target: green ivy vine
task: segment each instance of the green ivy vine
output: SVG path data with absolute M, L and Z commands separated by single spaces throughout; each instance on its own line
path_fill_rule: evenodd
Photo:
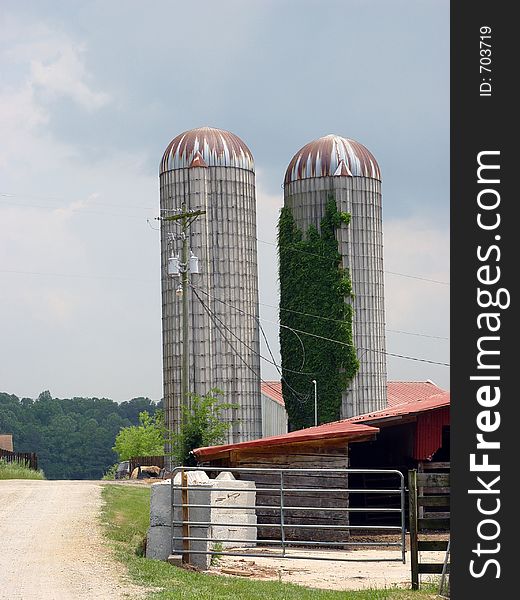
M 310 226 L 305 234 L 297 226 L 290 209 L 285 206 L 281 212 L 278 225 L 279 274 L 280 282 L 280 319 L 281 325 L 334 340 L 342 341 L 343 345 L 302 334 L 297 335 L 285 327 L 280 327 L 280 343 L 282 370 L 282 390 L 291 431 L 314 425 L 314 391 L 313 378 L 317 381 L 318 401 L 318 422 L 323 423 L 339 420 L 342 394 L 358 370 L 359 364 L 353 342 L 352 329 L 353 309 L 349 299 L 353 297 L 352 286 L 349 270 L 342 267 L 342 258 L 339 252 L 336 232 L 340 227 L 349 226 L 351 214 L 338 211 L 334 197 L 330 195 L 327 201 L 319 232 L 315 226 Z

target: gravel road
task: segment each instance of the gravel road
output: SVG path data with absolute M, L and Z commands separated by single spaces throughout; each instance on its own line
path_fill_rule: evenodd
M 0 482 L 0 598 L 7 600 L 75 600 L 92 599 L 107 600 L 139 597 L 139 589 L 124 582 L 121 575 L 123 568 L 110 558 L 110 551 L 102 539 L 98 518 L 101 502 L 102 483 L 98 481 L 53 481 L 7 480 Z

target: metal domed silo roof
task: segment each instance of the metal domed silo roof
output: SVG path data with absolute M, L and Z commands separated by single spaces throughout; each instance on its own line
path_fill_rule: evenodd
M 354 140 L 335 135 L 327 135 L 311 142 L 302 147 L 294 156 L 290 162 L 285 175 L 284 184 L 288 184 L 297 180 L 318 177 L 331 176 L 364 177 L 381 180 L 381 173 L 377 161 L 368 149 L 360 143 Z
M 251 152 L 245 143 L 237 135 L 225 130 L 208 127 L 201 127 L 184 132 L 175 137 L 166 148 L 160 164 L 160 173 L 195 166 L 219 166 L 239 168 L 254 171 L 254 161 Z

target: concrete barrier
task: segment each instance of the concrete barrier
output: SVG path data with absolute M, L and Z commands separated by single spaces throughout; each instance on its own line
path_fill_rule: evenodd
M 190 540 L 190 550 L 206 552 L 217 547 L 226 548 L 256 545 L 257 535 L 255 505 L 256 499 L 255 482 L 236 480 L 230 472 L 222 472 L 214 479 L 210 479 L 204 471 L 187 471 L 188 486 L 198 487 L 189 491 L 189 521 L 212 523 L 210 526 L 189 526 L 189 535 L 194 538 L 227 539 L 232 541 L 222 543 L 203 540 Z M 168 560 L 171 554 L 180 556 L 184 546 L 182 539 L 173 540 L 172 538 L 182 538 L 183 534 L 182 524 L 171 527 L 172 519 L 171 479 L 151 485 L 150 526 L 147 538 L 146 557 L 158 560 Z M 211 556 L 204 554 L 189 554 L 188 563 L 205 570 L 209 567 Z M 182 504 L 181 472 L 174 477 L 173 494 L 173 504 Z M 183 509 L 179 506 L 174 509 L 174 521 L 183 521 Z M 247 505 L 251 507 L 246 509 L 233 509 L 233 505 Z M 218 525 L 230 522 L 237 525 Z M 218 488 L 233 488 L 225 491 Z M 250 527 L 240 527 L 240 525 L 250 525 Z M 201 507 L 191 505 L 206 505 Z

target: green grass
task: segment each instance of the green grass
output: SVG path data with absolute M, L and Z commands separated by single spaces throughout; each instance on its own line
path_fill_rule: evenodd
M 20 463 L 9 463 L 0 457 L 0 480 L 15 479 L 32 479 L 41 480 L 46 479 L 42 470 L 36 471 L 31 469 L 25 465 Z
M 111 484 L 103 488 L 104 505 L 102 519 L 106 535 L 110 541 L 116 558 L 127 566 L 130 577 L 135 583 L 151 588 L 147 598 L 157 600 L 294 600 L 428 600 L 435 598 L 434 590 L 413 592 L 400 589 L 372 590 L 345 592 L 308 589 L 291 584 L 274 581 L 259 581 L 194 572 L 171 566 L 164 562 L 147 559 L 142 556 L 143 541 L 145 537 L 149 522 L 150 489 L 146 487 Z

